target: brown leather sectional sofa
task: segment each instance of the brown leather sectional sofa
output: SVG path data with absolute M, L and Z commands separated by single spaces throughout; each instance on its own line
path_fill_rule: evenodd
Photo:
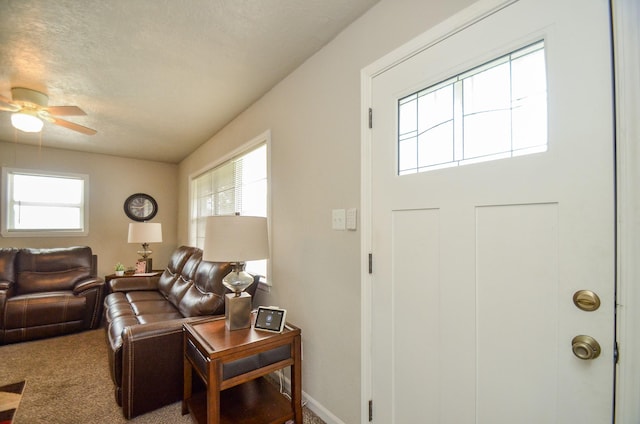
M 115 387 L 116 402 L 122 407 L 124 417 L 130 418 L 180 400 L 183 392 L 183 340 L 182 323 L 224 314 L 224 294 L 230 292 L 222 285 L 222 278 L 232 270 L 230 264 L 202 261 L 202 251 L 194 247 L 181 246 L 172 255 L 168 265 L 161 275 L 150 277 L 119 277 L 109 281 L 111 292 L 105 299 L 105 317 L 110 371 Z M 257 288 L 258 276 L 246 291 L 253 296 Z
M 97 258 L 88 246 L 51 249 L 11 248 L 0 248 L 0 344 L 5 344 L 60 335 L 98 327 L 101 321 L 105 282 L 96 276 Z

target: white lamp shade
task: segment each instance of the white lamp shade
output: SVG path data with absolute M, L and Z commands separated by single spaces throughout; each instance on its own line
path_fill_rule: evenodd
M 43 121 L 35 115 L 30 113 L 25 113 L 19 112 L 11 115 L 11 120 L 12 124 L 15 128 L 20 130 L 24 132 L 40 132 L 43 127 Z
M 162 232 L 161 223 L 130 223 L 128 231 L 128 243 L 155 243 L 162 242 Z
M 205 238 L 203 252 L 203 260 L 215 262 L 243 262 L 253 260 L 267 259 L 269 255 L 269 248 L 267 218 L 263 217 L 241 216 L 212 216 L 207 218 L 206 223 Z

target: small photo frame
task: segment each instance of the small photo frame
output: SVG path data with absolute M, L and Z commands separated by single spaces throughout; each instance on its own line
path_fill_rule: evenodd
M 139 260 L 138 262 L 137 260 L 135 271 L 136 274 L 146 273 L 147 271 L 147 262 L 143 260 Z
M 255 321 L 254 328 L 257 330 L 267 331 L 281 333 L 284 328 L 286 320 L 286 310 L 274 307 L 268 307 L 260 306 L 258 309 Z

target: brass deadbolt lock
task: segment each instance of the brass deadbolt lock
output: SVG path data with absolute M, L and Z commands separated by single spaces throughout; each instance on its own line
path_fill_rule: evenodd
M 588 311 L 588 312 L 597 310 L 600 307 L 601 303 L 599 296 L 595 292 L 588 290 L 580 290 L 575 292 L 573 296 L 573 301 L 576 307 L 584 311 Z

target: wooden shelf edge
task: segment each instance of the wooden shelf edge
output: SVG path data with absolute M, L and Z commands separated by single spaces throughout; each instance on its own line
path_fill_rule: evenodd
M 262 377 L 233 387 L 220 392 L 220 424 L 281 424 L 294 419 L 293 405 L 288 399 L 284 397 L 272 383 Z M 199 424 L 207 424 L 206 392 L 197 392 L 187 402 L 188 408 L 194 421 Z

